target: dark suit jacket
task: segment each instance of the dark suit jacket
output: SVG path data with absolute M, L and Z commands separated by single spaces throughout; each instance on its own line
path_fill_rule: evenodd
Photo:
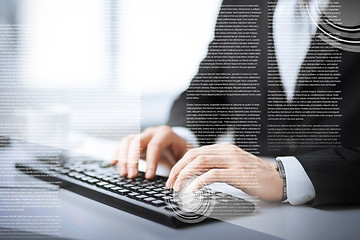
M 263 0 L 224 0 L 218 18 L 215 30 L 215 37 L 209 45 L 207 56 L 201 63 L 197 74 L 192 81 L 187 91 L 183 92 L 173 104 L 168 122 L 169 126 L 180 126 L 187 127 L 195 133 L 201 145 L 213 144 L 218 136 L 231 129 L 235 136 L 235 141 L 238 146 L 255 154 L 270 156 L 281 156 L 288 155 L 295 156 L 301 163 L 315 187 L 316 197 L 309 205 L 316 206 L 331 204 L 360 204 L 360 54 L 340 50 L 327 44 L 315 36 L 312 40 L 311 45 L 300 72 L 293 101 L 289 103 L 282 88 L 275 55 L 273 48 L 272 28 L 271 21 L 276 1 L 267 2 Z M 225 60 L 233 56 L 235 47 L 248 47 L 247 43 L 240 38 L 245 34 L 249 34 L 241 24 L 242 8 L 235 8 L 240 4 L 258 4 L 261 11 L 256 23 L 258 27 L 254 38 L 260 39 L 257 48 L 261 50 L 255 68 L 249 69 L 242 67 L 228 67 Z M 337 126 L 339 130 L 338 136 L 332 135 L 335 140 L 327 145 L 314 145 L 311 139 L 299 138 L 299 132 L 277 147 L 269 146 L 269 129 L 274 125 L 283 127 L 284 134 L 297 125 L 320 126 Z M 194 89 L 198 88 L 201 81 L 206 82 L 201 91 L 217 90 L 221 86 L 247 81 L 247 77 L 235 79 L 236 74 L 227 78 L 214 79 L 212 74 L 241 73 L 257 73 L 257 79 L 259 94 L 251 96 L 203 95 L 199 92 L 199 98 L 187 97 L 191 89 L 193 97 Z M 239 126 L 243 126 L 240 119 L 234 118 L 237 111 L 223 110 L 217 115 L 215 107 L 215 103 L 221 104 L 246 103 L 252 103 L 259 104 L 261 110 L 259 123 L 260 127 L 256 135 L 257 140 L 255 149 L 244 143 L 253 142 L 254 138 L 248 139 L 243 133 L 247 127 L 234 127 L 234 122 L 239 121 Z M 307 108 L 300 108 L 295 105 L 306 101 L 300 93 L 313 90 L 315 94 L 323 91 L 340 92 L 335 104 L 340 108 L 340 115 L 334 117 L 306 114 Z M 189 113 L 186 106 L 205 103 L 210 104 L 207 110 L 212 119 L 221 120 L 221 125 L 209 124 L 203 123 L 201 127 L 189 124 Z M 281 110 L 286 110 L 290 117 L 286 119 L 269 117 L 269 106 L 273 107 L 269 101 L 269 97 L 274 92 L 280 92 L 276 99 L 283 104 Z M 340 60 L 336 65 L 338 83 L 334 85 L 318 84 L 311 84 L 311 82 L 321 81 L 318 76 L 325 72 L 331 72 L 334 68 L 334 59 Z M 223 20 L 230 16 L 225 8 L 230 5 L 235 7 L 230 17 L 238 19 L 230 23 Z M 322 131 L 314 129 L 315 134 L 321 134 L 323 138 L 332 129 L 326 129 Z M 235 35 L 238 40 L 235 45 L 223 44 L 226 39 L 233 41 Z M 197 114 L 195 108 L 191 113 L 191 123 L 196 120 Z M 306 102 L 310 106 L 320 103 L 312 98 Z M 235 119 L 230 128 L 226 119 L 230 118 Z M 243 56 L 246 60 L 246 53 L 237 52 L 239 59 Z M 295 115 L 300 113 L 302 117 L 296 121 Z M 198 113 L 204 113 L 202 108 Z M 322 52 L 318 49 L 327 50 Z

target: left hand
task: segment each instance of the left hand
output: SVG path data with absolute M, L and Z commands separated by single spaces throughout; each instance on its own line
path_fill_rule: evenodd
M 166 186 L 172 188 L 176 191 L 180 190 L 182 184 L 191 177 L 195 175 L 199 176 L 189 184 L 186 191 L 194 191 L 200 188 L 205 184 L 209 184 L 215 182 L 225 182 L 241 190 L 250 195 L 259 197 L 261 199 L 271 201 L 281 201 L 283 192 L 283 181 L 280 177 L 275 164 L 270 162 L 265 161 L 247 152 L 236 146 L 229 143 L 224 143 L 206 146 L 189 150 L 173 167 L 170 173 Z

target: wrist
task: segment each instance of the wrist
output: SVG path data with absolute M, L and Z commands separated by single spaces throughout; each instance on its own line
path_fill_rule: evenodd
M 263 200 L 272 201 L 281 201 L 283 194 L 283 180 L 281 179 L 276 167 L 275 163 L 266 162 L 268 163 L 265 163 L 269 166 L 268 169 L 267 173 L 264 177 L 262 181 L 261 193 L 260 191 L 257 196 Z

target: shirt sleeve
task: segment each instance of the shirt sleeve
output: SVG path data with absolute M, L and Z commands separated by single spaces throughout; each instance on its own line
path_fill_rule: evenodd
M 188 141 L 194 148 L 199 147 L 199 144 L 194 133 L 190 130 L 184 127 L 172 127 L 172 129 L 174 133 Z
M 289 203 L 293 205 L 299 205 L 307 203 L 315 198 L 315 190 L 313 185 L 310 179 L 304 169 L 300 163 L 295 157 L 291 156 L 284 157 L 277 157 L 277 160 L 280 160 L 283 164 L 285 171 L 286 177 L 287 195 Z

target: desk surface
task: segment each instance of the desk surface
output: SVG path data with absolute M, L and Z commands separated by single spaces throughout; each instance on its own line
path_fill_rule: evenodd
M 60 216 L 61 222 L 59 232 L 61 237 L 69 239 L 149 239 L 222 239 L 276 239 L 280 238 L 289 239 L 359 239 L 360 233 L 360 209 L 349 208 L 345 209 L 315 209 L 305 206 L 293 206 L 286 204 L 275 204 L 263 202 L 259 202 L 259 207 L 256 214 L 223 222 L 214 222 L 202 224 L 181 229 L 173 229 L 113 208 L 65 190 L 59 190 L 59 196 L 61 208 L 46 209 L 46 215 Z M 31 216 L 44 214 L 44 209 L 32 209 L 21 214 Z
M 37 216 L 55 216 L 60 222 L 57 234 L 53 235 L 55 239 L 63 238 L 68 239 L 82 239 L 87 240 L 110 239 L 144 239 L 148 240 L 175 239 L 197 239 L 216 240 L 224 238 L 227 239 L 239 239 L 239 235 L 244 239 L 279 239 L 277 237 L 229 223 L 218 221 L 200 224 L 180 229 L 174 229 L 139 217 L 94 201 L 66 190 L 59 190 L 57 195 L 59 200 L 59 207 L 51 208 L 29 208 L 21 212 L 1 212 L 0 219 L 5 215 L 20 216 L 23 218 Z M 18 233 L 22 234 L 17 239 L 28 239 L 22 235 L 29 236 L 22 227 L 13 226 L 12 231 L 15 237 Z M 30 177 L 21 179 L 22 182 L 34 182 L 34 179 Z M 49 239 L 50 237 L 38 234 L 35 239 Z M 7 223 L 0 221 L 0 227 L 8 227 Z M 31 231 L 35 233 L 39 226 L 33 226 Z M 16 197 L 17 193 L 13 191 L 12 195 Z M 39 229 L 39 233 L 43 233 L 43 229 Z M 2 204 L 0 202 L 0 209 Z
M 22 212 L 0 211 L 0 218 L 7 215 L 35 216 L 40 215 L 47 215 L 58 216 L 60 220 L 59 232 L 61 237 L 72 239 L 177 239 L 274 239 L 282 238 L 289 239 L 360 239 L 360 207 L 316 209 L 306 206 L 292 206 L 288 204 L 281 204 L 259 201 L 257 210 L 254 215 L 234 219 L 226 221 L 221 221 L 202 224 L 181 229 L 173 229 L 113 208 L 65 190 L 59 190 L 57 194 L 60 208 L 29 208 Z M 5 182 L 19 182 L 20 180 L 11 170 L 7 169 L 6 174 L 0 174 L 0 186 L 3 191 Z M 213 187 L 234 195 L 243 196 L 242 192 L 225 184 L 215 184 Z M 21 178 L 22 182 L 40 181 L 27 176 Z M 0 227 L 9 226 L 6 222 L 0 220 Z M 24 230 L 13 226 L 17 230 Z M 15 192 L 6 197 L 11 197 Z

